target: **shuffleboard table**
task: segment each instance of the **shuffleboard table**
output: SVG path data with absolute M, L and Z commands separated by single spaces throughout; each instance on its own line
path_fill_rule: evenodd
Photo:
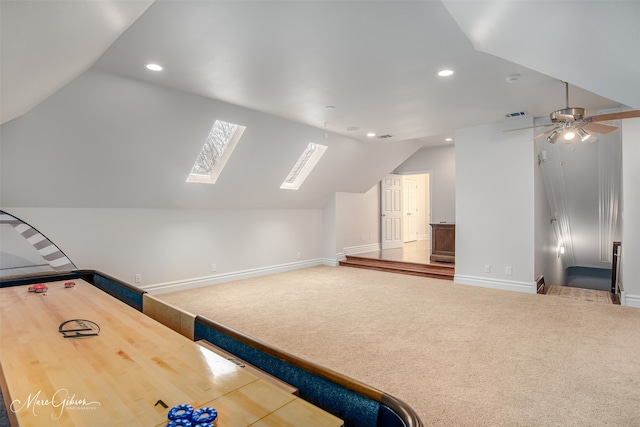
M 276 426 L 336 427 L 344 425 L 340 419 L 273 385 L 220 356 L 209 349 L 194 342 L 82 280 L 75 280 L 72 286 L 64 281 L 48 282 L 46 292 L 30 292 L 27 285 L 0 288 L 0 382 L 12 426 L 166 426 L 168 410 L 178 405 L 187 403 L 195 408 L 212 407 L 218 411 L 217 427 Z

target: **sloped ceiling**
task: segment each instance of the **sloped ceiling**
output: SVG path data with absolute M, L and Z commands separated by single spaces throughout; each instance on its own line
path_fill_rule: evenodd
M 26 0 L 2 2 L 2 76 L 3 100 L 3 122 L 37 104 L 92 64 L 99 69 L 217 99 L 363 140 L 367 132 L 392 135 L 395 141 L 417 138 L 424 142 L 442 144 L 445 136 L 451 136 L 454 129 L 503 120 L 506 113 L 521 111 L 540 117 L 564 106 L 564 92 L 559 77 L 573 84 L 572 101 L 591 111 L 620 106 L 621 100 L 591 93 L 600 86 L 587 79 L 582 89 L 573 76 L 592 73 L 592 67 L 573 67 L 570 73 L 545 74 L 549 58 L 525 60 L 537 42 L 550 51 L 569 50 L 545 45 L 545 40 L 576 30 L 578 35 L 585 32 L 576 24 L 557 26 L 538 25 L 527 29 L 526 44 L 516 42 L 523 34 L 507 22 L 491 20 L 493 33 L 513 42 L 508 60 L 476 50 L 464 19 L 454 20 L 450 12 L 455 2 L 425 1 L 336 1 L 159 1 L 147 8 L 150 2 L 87 2 L 83 1 L 43 2 Z M 482 2 L 472 2 L 479 18 L 503 9 L 505 3 L 527 12 L 525 4 L 538 2 Z M 137 13 L 143 14 L 118 37 L 125 25 L 108 32 L 113 10 L 128 11 L 128 22 L 134 21 Z M 592 46 L 572 43 L 572 56 L 594 57 Z M 142 67 L 151 60 L 163 64 L 165 71 L 154 75 Z M 437 78 L 436 73 L 446 67 L 457 71 L 448 79 Z M 598 26 L 593 37 L 609 41 L 609 28 L 604 31 Z M 521 74 L 521 79 L 512 85 L 505 81 L 506 75 Z M 613 44 L 631 46 L 635 41 L 614 39 Z M 571 15 L 579 22 L 583 7 L 576 7 Z M 34 59 L 15 61 L 21 54 Z M 568 4 L 610 3 L 585 1 Z M 347 127 L 358 127 L 358 131 L 347 131 Z M 458 18 L 460 7 L 456 7 L 454 17 Z M 33 66 L 36 61 L 47 67 Z M 629 25 L 635 22 L 627 15 Z
M 321 209 L 335 192 L 365 192 L 419 148 L 421 143 L 409 141 L 394 144 L 363 142 L 277 117 L 175 89 L 169 89 L 93 69 L 86 72 L 24 115 L 2 125 L 2 176 L 0 190 L 3 206 L 98 208 L 298 208 Z M 247 126 L 246 130 L 216 184 L 192 184 L 185 181 L 215 119 Z M 298 191 L 282 190 L 280 186 L 309 141 L 328 145 L 327 152 Z
M 153 0 L 121 1 L 112 0 L 90 1 L 21 1 L 3 0 L 0 4 L 0 50 L 2 58 L 0 73 L 0 123 L 4 123 L 25 113 L 91 67 L 107 48 L 152 4 Z
M 557 1 L 443 0 L 444 5 L 478 51 L 485 52 L 581 87 L 636 109 L 640 108 L 640 1 Z
M 607 88 L 597 95 L 598 68 L 573 66 L 572 72 L 542 73 L 552 61 L 526 60 L 540 39 L 543 49 L 551 33 L 558 39 L 568 31 L 579 29 L 582 7 L 572 9 L 574 24 L 530 27 L 524 43 L 514 43 L 509 53 L 487 53 L 468 27 L 478 23 L 462 13 L 456 2 L 424 1 L 393 2 L 379 1 L 163 1 L 155 2 L 23 1 L 0 1 L 2 16 L 1 68 L 3 160 L 3 177 L 21 176 L 20 190 L 41 186 L 52 174 L 60 178 L 61 193 L 35 195 L 20 191 L 2 194 L 4 204 L 53 206 L 188 207 L 220 206 L 319 207 L 336 191 L 366 191 L 421 146 L 443 144 L 445 136 L 453 136 L 454 129 L 505 120 L 505 113 L 520 111 L 538 117 L 564 106 L 564 88 L 558 77 L 572 83 L 571 103 L 593 111 L 620 107 L 624 95 Z M 182 188 L 184 178 L 213 120 L 223 109 L 225 115 L 254 123 L 216 186 Z M 306 143 L 327 136 L 332 147 L 301 192 L 281 193 L 277 188 Z M 519 29 L 497 18 L 491 22 L 494 38 L 517 40 Z M 638 40 L 611 38 L 609 29 L 595 25 L 593 38 L 632 47 Z M 54 155 L 67 169 L 49 170 L 48 157 L 29 164 L 29 151 Z M 493 2 L 474 2 L 477 17 L 499 12 L 505 5 Z M 595 53 L 590 46 L 572 42 L 570 50 L 592 58 Z M 623 30 L 638 21 L 622 12 L 615 13 Z M 159 74 L 143 69 L 146 62 L 158 62 L 166 68 Z M 615 83 L 628 88 L 638 83 L 625 73 Z M 456 74 L 446 79 L 435 76 L 441 68 L 452 68 Z M 365 137 L 369 131 L 392 136 L 384 141 Z M 506 83 L 506 75 L 520 74 L 516 83 Z M 587 76 L 581 89 L 573 75 Z M 528 11 L 526 2 L 515 2 L 518 10 Z M 534 19 L 540 21 L 545 14 L 540 9 Z M 576 5 L 607 2 L 565 2 Z M 37 172 L 24 176 L 25 166 Z M 251 193 L 233 191 L 239 185 Z M 132 96 L 142 92 L 147 99 Z M 84 196 L 73 198 L 74 191 Z

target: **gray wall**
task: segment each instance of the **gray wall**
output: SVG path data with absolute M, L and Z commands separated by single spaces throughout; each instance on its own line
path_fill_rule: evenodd
M 623 193 L 622 256 L 622 268 L 621 275 L 625 293 L 625 304 L 640 308 L 640 188 L 640 169 L 636 163 L 640 157 L 640 119 L 634 119 L 624 120 L 622 124 L 623 154 L 623 180 L 622 187 Z
M 456 214 L 456 170 L 455 149 L 454 145 L 445 145 L 447 146 L 426 147 L 419 150 L 412 156 L 395 169 L 393 173 L 401 174 L 429 172 L 430 176 L 431 221 L 435 223 L 440 222 L 455 222 Z
M 455 282 L 459 283 L 528 292 L 535 292 L 535 213 L 534 152 L 530 131 L 502 132 L 508 125 L 510 129 L 533 125 L 532 118 L 456 130 L 456 265 Z M 506 274 L 506 267 L 511 267 L 512 275 Z M 486 273 L 484 265 L 489 265 L 491 270 Z
M 550 207 L 545 189 L 544 177 L 542 168 L 537 159 L 539 152 L 536 145 L 535 155 L 536 155 L 534 171 L 535 213 L 535 272 L 534 276 L 536 280 L 541 276 L 544 276 L 546 285 L 565 285 L 567 281 L 563 260 L 558 253 L 558 237 L 554 229 L 554 225 L 550 220 L 554 216 Z
M 366 251 L 375 250 L 379 247 L 380 237 L 380 187 L 378 183 L 364 193 L 336 193 L 336 251 L 339 255 L 344 252 L 345 248 L 349 248 L 353 251 Z
M 322 210 L 284 209 L 145 209 L 113 208 L 9 208 L 8 212 L 37 228 L 59 247 L 79 268 L 96 269 L 133 284 L 136 273 L 142 274 L 141 286 L 159 290 L 172 290 L 176 287 L 194 287 L 223 279 L 227 280 L 321 263 L 322 253 L 323 225 Z M 212 271 L 212 264 L 216 264 L 216 272 Z

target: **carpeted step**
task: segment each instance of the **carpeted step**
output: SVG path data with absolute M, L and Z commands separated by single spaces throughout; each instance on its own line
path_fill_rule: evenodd
M 444 279 L 453 281 L 455 269 L 453 265 L 443 264 L 423 264 L 399 261 L 395 261 L 352 256 L 347 256 L 347 259 L 338 263 L 342 266 L 345 266 L 382 271 Z

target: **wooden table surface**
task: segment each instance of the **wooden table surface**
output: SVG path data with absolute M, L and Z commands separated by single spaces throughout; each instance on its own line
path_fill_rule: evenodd
M 120 425 L 163 426 L 167 424 L 167 411 L 175 405 L 186 403 L 197 407 L 213 407 L 219 412 L 218 427 L 270 426 L 343 426 L 341 420 L 301 399 L 270 384 L 83 281 L 75 279 L 76 287 L 64 288 L 64 282 L 48 282 L 48 292 L 39 294 L 27 291 L 28 285 L 0 289 L 0 372 L 10 417 L 21 426 L 109 426 Z M 66 338 L 59 331 L 59 324 L 72 319 L 83 319 L 94 322 L 100 329 L 97 336 Z M 160 399 L 168 405 L 168 409 L 156 404 Z

